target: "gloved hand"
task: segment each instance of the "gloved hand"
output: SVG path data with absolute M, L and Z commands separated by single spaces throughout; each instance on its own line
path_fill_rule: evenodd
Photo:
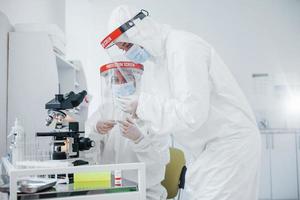
M 130 113 L 130 114 L 135 115 L 137 109 L 138 101 L 138 97 L 139 99 L 138 95 L 131 95 L 129 96 L 125 96 L 117 97 L 116 100 L 118 103 L 118 105 L 123 112 Z
M 120 124 L 120 128 L 122 132 L 122 135 L 127 138 L 135 142 L 136 143 L 140 142 L 143 138 L 144 137 L 141 131 L 140 130 L 129 117 L 128 119 L 127 117 L 126 121 L 118 121 Z
M 113 128 L 116 123 L 114 120 L 108 120 L 106 121 L 98 121 L 96 125 L 96 129 L 98 133 L 103 134 L 108 134 L 111 129 Z

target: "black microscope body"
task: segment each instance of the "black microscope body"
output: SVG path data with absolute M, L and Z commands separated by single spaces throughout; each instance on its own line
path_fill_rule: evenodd
M 95 145 L 94 141 L 93 141 L 88 138 L 80 137 L 80 133 L 84 133 L 84 131 L 79 131 L 79 123 L 74 121 L 68 123 L 68 125 L 64 125 L 64 120 L 67 115 L 65 112 L 67 110 L 73 109 L 80 105 L 83 100 L 87 94 L 87 92 L 83 91 L 77 94 L 72 91 L 64 95 L 60 94 L 56 94 L 54 99 L 46 103 L 45 107 L 48 111 L 48 116 L 46 120 L 46 126 L 48 126 L 54 121 L 56 121 L 55 128 L 52 132 L 37 132 L 36 135 L 38 137 L 47 137 L 51 136 L 54 137 L 53 143 L 53 147 L 52 160 L 59 160 L 79 157 L 79 151 L 89 150 L 91 148 Z

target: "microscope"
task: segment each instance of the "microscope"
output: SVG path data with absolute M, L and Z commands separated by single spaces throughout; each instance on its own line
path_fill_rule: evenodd
M 51 136 L 54 137 L 53 144 L 52 160 L 59 160 L 75 158 L 79 158 L 79 151 L 89 150 L 91 148 L 95 146 L 95 142 L 89 138 L 80 137 L 80 133 L 84 133 L 84 131 L 79 131 L 79 123 L 74 120 L 65 124 L 68 116 L 67 111 L 74 109 L 80 105 L 85 99 L 87 92 L 84 90 L 76 94 L 72 91 L 64 95 L 62 94 L 56 94 L 54 99 L 46 103 L 45 107 L 48 111 L 48 116 L 46 119 L 46 126 L 49 126 L 55 120 L 55 127 L 53 131 L 49 132 L 37 132 L 36 135 L 38 137 L 47 137 Z M 72 164 L 77 165 L 76 162 Z

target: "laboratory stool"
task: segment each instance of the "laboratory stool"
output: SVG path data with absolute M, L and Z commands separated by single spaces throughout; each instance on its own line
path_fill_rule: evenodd
M 185 182 L 185 177 L 186 171 L 187 169 L 185 165 L 186 163 L 184 153 L 180 149 L 174 148 L 170 148 L 170 161 L 166 167 L 165 178 L 162 182 L 162 184 L 166 189 L 168 194 L 167 198 L 170 199 L 174 198 L 173 199 L 177 196 L 177 200 L 181 199 L 181 192 L 184 188 Z

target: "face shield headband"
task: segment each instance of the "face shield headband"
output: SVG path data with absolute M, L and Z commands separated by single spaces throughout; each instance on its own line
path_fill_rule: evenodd
M 101 41 L 101 44 L 104 49 L 106 49 L 110 47 L 114 44 L 113 42 L 124 33 L 130 29 L 135 26 L 135 25 L 134 21 L 138 19 L 141 20 L 142 20 L 147 16 L 149 16 L 149 12 L 143 9 L 140 12 L 131 19 L 126 22 L 120 26 L 112 32 L 106 37 Z
M 119 62 L 115 63 L 109 63 L 104 65 L 100 67 L 100 75 L 104 77 L 105 77 L 112 74 L 113 71 L 117 71 L 120 72 L 120 70 L 126 71 L 124 70 L 129 70 L 131 74 L 138 75 L 136 74 L 141 75 L 144 69 L 143 65 L 131 62 Z M 125 77 L 127 73 L 120 73 L 120 77 L 121 75 L 126 82 L 129 78 L 130 77 Z

